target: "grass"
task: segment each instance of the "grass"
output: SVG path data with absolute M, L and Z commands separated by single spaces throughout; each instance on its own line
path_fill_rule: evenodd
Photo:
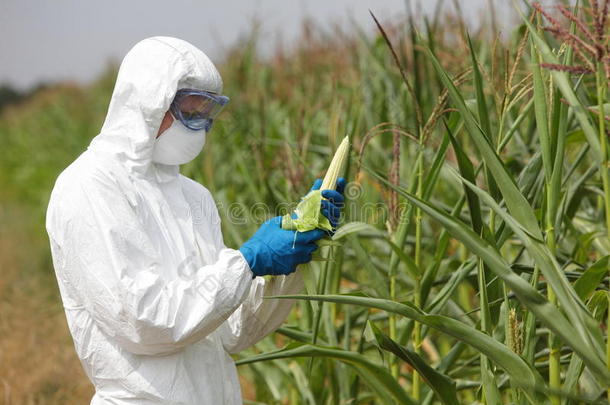
M 375 20 L 378 35 L 329 31 L 306 25 L 302 41 L 291 52 L 279 50 L 267 60 L 256 56 L 256 34 L 229 53 L 221 68 L 232 103 L 216 126 L 201 157 L 182 170 L 208 187 L 218 201 L 227 246 L 239 247 L 267 215 L 278 214 L 283 203 L 299 200 L 315 177 L 321 177 L 340 141 L 348 133 L 354 146 L 345 172 L 351 180 L 343 227 L 320 253 L 329 260 L 312 263 L 306 273 L 306 288 L 287 323 L 270 337 L 237 357 L 246 400 L 277 404 L 290 403 L 541 404 L 607 403 L 610 384 L 610 345 L 608 338 L 609 201 L 606 108 L 607 1 L 584 1 L 585 8 L 525 7 L 522 21 L 506 39 L 499 40 L 488 30 L 465 33 L 463 20 L 440 9 L 429 19 L 408 18 L 395 24 Z M 0 351 L 10 366 L 2 368 L 3 397 L 10 402 L 60 403 L 80 401 L 91 394 L 69 344 L 42 229 L 44 210 L 53 179 L 86 145 L 102 123 L 116 72 L 111 71 L 87 89 L 67 85 L 43 90 L 36 98 L 5 109 L 0 117 L 2 219 L 3 276 L 0 287 L 4 333 Z M 48 336 L 52 342 L 41 352 L 36 336 Z M 81 377 L 68 381 L 57 363 Z M 267 211 L 248 210 L 256 203 L 266 203 Z

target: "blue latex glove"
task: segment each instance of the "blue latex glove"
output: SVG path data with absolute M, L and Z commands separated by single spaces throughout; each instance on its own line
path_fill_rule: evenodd
M 343 195 L 347 182 L 345 178 L 342 177 L 337 180 L 337 185 L 336 190 L 323 190 L 321 194 L 324 198 L 321 203 L 321 211 L 324 216 L 328 218 L 330 223 L 333 228 L 337 227 L 340 218 L 341 210 L 344 205 L 344 197 Z M 311 189 L 312 190 L 316 190 L 320 189 L 322 183 L 322 179 L 316 179 Z
M 324 237 L 324 231 L 317 229 L 306 232 L 299 232 L 281 229 L 281 215 L 264 222 L 254 235 L 246 242 L 239 249 L 245 258 L 255 276 L 272 275 L 286 275 L 295 271 L 298 264 L 308 263 L 311 259 L 312 254 L 317 248 L 316 241 Z

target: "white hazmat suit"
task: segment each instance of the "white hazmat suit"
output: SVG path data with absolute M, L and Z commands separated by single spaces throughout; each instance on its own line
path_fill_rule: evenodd
M 242 404 L 235 364 L 229 355 L 252 345 L 277 328 L 289 313 L 292 302 L 284 300 L 263 300 L 263 296 L 298 292 L 303 287 L 300 273 L 269 278 L 254 277 L 242 253 L 224 246 L 217 208 L 208 190 L 198 183 L 181 175 L 177 165 L 164 165 L 151 162 L 157 132 L 178 88 L 191 88 L 221 93 L 222 78 L 206 55 L 185 41 L 166 37 L 155 37 L 140 41 L 126 56 L 121 65 L 107 116 L 100 133 L 85 151 L 57 179 L 49 203 L 46 226 L 50 239 L 53 261 L 66 316 L 78 356 L 96 391 L 91 405 L 162 404 Z

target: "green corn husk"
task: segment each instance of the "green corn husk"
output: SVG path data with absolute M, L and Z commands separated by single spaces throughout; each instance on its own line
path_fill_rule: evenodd
M 282 229 L 289 230 L 296 230 L 299 232 L 306 232 L 317 228 L 329 231 L 332 231 L 332 227 L 329 221 L 320 211 L 321 202 L 323 198 L 321 194 L 321 190 L 335 190 L 337 180 L 343 169 L 349 153 L 349 137 L 345 136 L 334 155 L 319 190 L 312 190 L 300 201 L 295 210 L 296 218 L 292 218 L 290 214 L 284 215 L 282 219 Z

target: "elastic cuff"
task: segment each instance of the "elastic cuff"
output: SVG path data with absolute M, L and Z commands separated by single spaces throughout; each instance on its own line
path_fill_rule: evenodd
M 254 272 L 246 255 L 248 254 L 247 248 L 245 249 L 244 250 L 242 245 L 242 247 L 238 249 L 238 251 L 243 259 L 247 268 L 251 271 L 253 280 L 257 275 Z

